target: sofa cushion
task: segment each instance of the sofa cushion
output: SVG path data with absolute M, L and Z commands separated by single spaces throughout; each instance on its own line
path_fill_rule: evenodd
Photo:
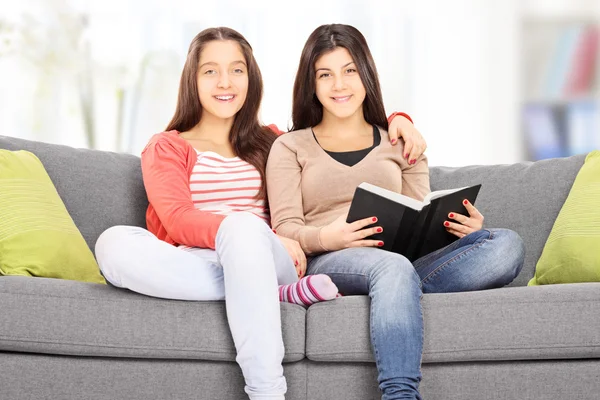
M 105 285 L 41 278 L 17 277 L 0 277 L 0 351 L 7 351 L 88 356 L 206 360 L 235 362 L 236 353 L 226 318 L 224 302 L 196 302 L 158 299 Z M 286 351 L 284 360 L 289 362 L 303 359 L 305 350 L 305 309 L 299 305 L 281 304 L 283 337 Z
M 589 318 L 600 314 L 600 283 L 583 283 L 579 284 L 508 288 L 463 293 L 427 294 L 423 295 L 424 337 L 423 363 L 481 361 L 600 358 L 600 318 Z M 315 361 L 350 362 L 374 362 L 369 337 L 369 298 L 365 296 L 348 296 L 311 306 L 307 314 L 307 335 L 306 354 L 308 359 Z
M 600 151 L 594 151 L 587 156 L 585 163 L 579 172 L 571 190 L 556 220 L 536 267 L 536 273 L 528 285 L 587 282 L 600 282 Z
M 16 353 L 1 353 L 0 358 L 0 369 L 5 375 L 0 391 L 2 400 L 249 400 L 244 390 L 244 379 L 240 368 L 236 363 L 186 360 L 155 360 L 139 359 L 80 357 Z M 286 400 L 307 400 L 307 367 L 305 361 L 284 364 L 284 372 L 287 382 Z
M 92 253 L 75 225 L 39 159 L 32 152 L 0 150 L 0 275 L 19 275 L 66 279 L 105 284 Z
M 108 228 L 115 225 L 131 225 L 145 227 L 145 214 L 148 202 L 142 180 L 140 158 L 131 155 L 84 149 L 75 149 L 71 147 L 0 136 L 0 149 L 15 150 L 26 150 L 35 154 L 41 161 L 54 184 L 70 215 L 92 251 L 99 235 Z
M 534 274 L 535 267 L 556 218 L 567 196 L 575 178 L 585 159 L 585 154 L 571 157 L 519 163 L 506 165 L 470 166 L 457 168 L 443 167 L 432 167 L 430 173 L 432 190 L 448 189 L 481 183 L 482 187 L 475 204 L 485 217 L 485 227 L 509 228 L 520 234 L 525 243 L 526 255 L 522 271 L 510 286 L 525 286 Z

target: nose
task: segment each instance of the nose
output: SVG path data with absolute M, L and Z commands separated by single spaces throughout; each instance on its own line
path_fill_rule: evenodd
M 218 86 L 219 88 L 226 89 L 230 87 L 230 83 L 229 79 L 228 74 L 221 74 L 219 79 Z
M 337 91 L 344 90 L 345 88 L 345 82 L 342 76 L 338 75 L 334 77 L 334 84 L 333 89 Z

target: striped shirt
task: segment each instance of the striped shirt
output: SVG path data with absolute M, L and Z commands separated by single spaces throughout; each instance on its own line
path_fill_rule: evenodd
M 251 212 L 263 219 L 268 223 L 269 217 L 264 200 L 257 200 L 255 197 L 260 190 L 261 184 L 261 178 L 257 168 L 237 157 L 227 158 L 211 151 L 201 152 L 196 150 L 198 156 L 190 177 L 190 189 L 193 203 L 196 208 L 205 212 L 222 215 L 227 215 L 237 212 Z

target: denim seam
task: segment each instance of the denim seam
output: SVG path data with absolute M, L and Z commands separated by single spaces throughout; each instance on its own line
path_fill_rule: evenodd
M 456 255 L 452 258 L 441 265 L 424 278 L 421 282 L 423 285 L 439 274 L 441 270 L 453 262 L 469 253 L 474 250 L 480 247 L 484 244 L 493 239 L 494 235 L 492 230 L 487 230 L 489 233 L 489 237 L 480 242 L 476 244 L 471 246 L 462 252 Z
M 355 273 L 336 272 L 328 272 L 325 274 L 330 276 L 334 275 L 353 276 L 358 276 L 367 278 L 368 276 L 367 274 Z

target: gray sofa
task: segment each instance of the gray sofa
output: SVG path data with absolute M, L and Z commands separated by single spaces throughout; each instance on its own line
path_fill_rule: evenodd
M 521 275 L 507 288 L 479 292 L 425 295 L 422 300 L 425 323 L 422 394 L 427 400 L 476 399 L 600 399 L 600 283 L 526 287 L 547 237 L 585 156 L 576 157 L 510 165 L 431 168 L 431 183 L 434 190 L 481 182 L 483 186 L 477 204 L 489 227 L 505 227 L 518 231 L 526 242 L 527 255 Z M 4 377 L 0 386 L 0 399 L 207 399 L 214 400 L 245 399 L 242 376 L 235 360 L 235 353 L 222 302 L 189 302 L 157 299 L 103 285 L 40 278 L 0 277 L 0 369 Z M 350 296 L 310 307 L 307 311 L 297 305 L 281 304 L 285 349 L 285 370 L 289 400 L 363 400 L 380 398 L 369 340 L 367 296 Z M 121 224 L 145 226 L 146 197 L 142 183 L 139 160 L 136 156 L 72 148 L 0 136 L 0 149 L 27 149 L 40 157 L 79 229 L 92 249 L 99 234 L 110 226 Z

